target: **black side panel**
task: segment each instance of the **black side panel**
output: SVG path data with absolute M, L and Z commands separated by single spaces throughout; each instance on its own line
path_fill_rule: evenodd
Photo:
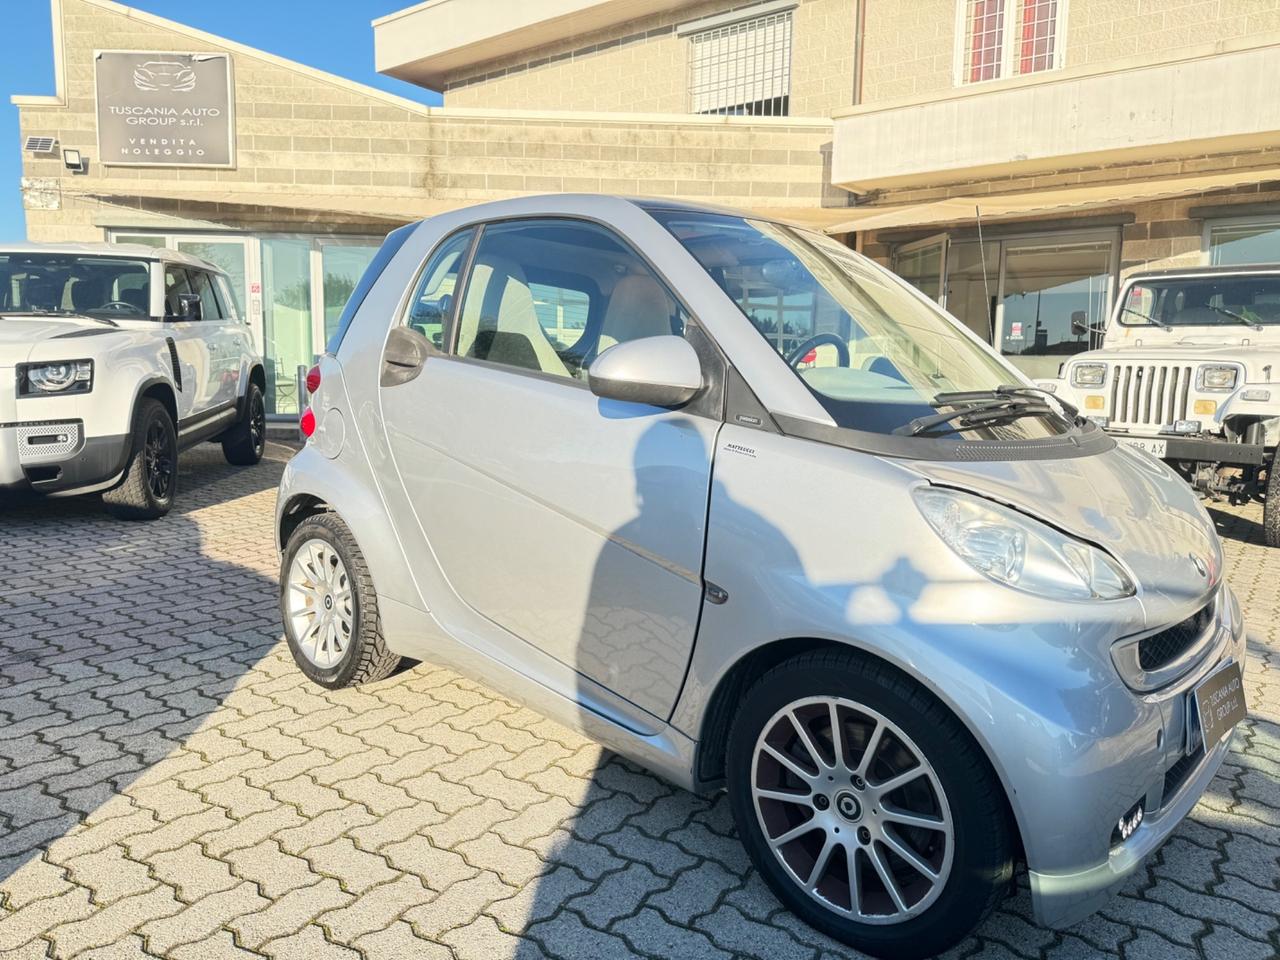
M 176 390 L 180 392 L 183 390 L 182 384 L 181 369 L 175 341 L 172 337 L 167 337 L 166 341 L 170 355 L 174 385 Z

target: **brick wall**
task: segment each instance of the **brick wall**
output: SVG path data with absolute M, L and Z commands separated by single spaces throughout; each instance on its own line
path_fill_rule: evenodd
M 745 5 L 739 0 L 714 0 L 691 3 L 681 8 L 523 52 L 475 67 L 450 78 L 445 89 L 446 106 L 489 108 L 683 113 L 689 111 L 689 37 L 676 35 L 675 26 Z M 852 100 L 856 0 L 801 0 L 793 14 L 791 116 L 824 117 Z
M 740 118 L 595 118 L 548 114 L 501 116 L 426 108 L 210 38 L 122 14 L 120 7 L 98 0 L 63 0 L 63 33 L 66 68 L 65 105 L 27 102 L 19 107 L 22 134 L 57 135 L 62 147 L 80 148 L 89 159 L 89 174 L 71 177 L 58 159 L 24 158 L 24 177 L 50 181 L 63 193 L 57 209 L 27 209 L 29 237 L 39 240 L 101 239 L 103 217 L 127 207 L 193 220 L 257 229 L 301 227 L 368 232 L 371 224 L 385 231 L 395 216 L 361 217 L 360 197 L 368 197 L 370 210 L 403 210 L 403 221 L 451 206 L 531 192 L 580 191 L 676 196 L 758 208 L 813 208 L 824 202 L 824 173 L 831 130 L 829 122 L 773 120 L 754 122 Z M 106 168 L 97 162 L 93 90 L 93 51 L 111 48 L 230 51 L 234 59 L 238 167 L 234 170 Z M 306 197 L 314 207 L 330 197 L 345 214 L 236 203 L 238 193 L 260 196 L 273 190 Z M 71 192 L 163 194 L 163 199 L 101 200 L 76 198 Z M 213 190 L 226 192 L 222 202 L 193 201 Z

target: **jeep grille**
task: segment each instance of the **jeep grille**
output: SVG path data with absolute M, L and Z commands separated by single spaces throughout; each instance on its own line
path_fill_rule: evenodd
M 1193 366 L 1152 363 L 1115 364 L 1113 369 L 1110 394 L 1111 422 L 1114 426 L 1166 426 L 1188 418 L 1189 400 L 1195 370 Z

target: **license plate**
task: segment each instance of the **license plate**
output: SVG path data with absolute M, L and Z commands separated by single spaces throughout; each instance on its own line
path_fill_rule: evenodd
M 1142 450 L 1157 458 L 1165 458 L 1167 451 L 1167 440 L 1163 438 L 1125 437 L 1114 437 L 1120 442 L 1132 447 Z
M 1201 682 L 1192 692 L 1199 729 L 1207 753 L 1222 740 L 1247 715 L 1241 667 L 1233 662 L 1222 668 Z

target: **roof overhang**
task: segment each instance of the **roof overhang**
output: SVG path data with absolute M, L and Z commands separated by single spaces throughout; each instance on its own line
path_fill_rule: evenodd
M 373 21 L 376 71 L 431 89 L 440 89 L 448 77 L 493 60 L 688 5 L 685 0 L 473 0 L 428 0 Z
M 1012 194 L 962 196 L 915 204 L 893 205 L 865 205 L 848 209 L 846 217 L 826 228 L 831 233 L 874 231 L 899 228 L 957 224 L 977 221 L 995 221 L 1061 214 L 1108 207 L 1120 204 L 1188 196 L 1280 180 L 1280 167 L 1269 166 L 1151 180 L 1139 180 L 1049 189 Z
M 856 193 L 1012 177 L 1280 147 L 1280 97 L 1275 97 L 1273 77 L 1280 75 L 1280 34 L 1250 36 L 1238 42 L 1208 45 L 1174 62 L 1134 61 L 1112 65 L 1102 71 L 1086 68 L 962 86 L 931 98 L 861 105 L 835 114 L 831 182 Z

